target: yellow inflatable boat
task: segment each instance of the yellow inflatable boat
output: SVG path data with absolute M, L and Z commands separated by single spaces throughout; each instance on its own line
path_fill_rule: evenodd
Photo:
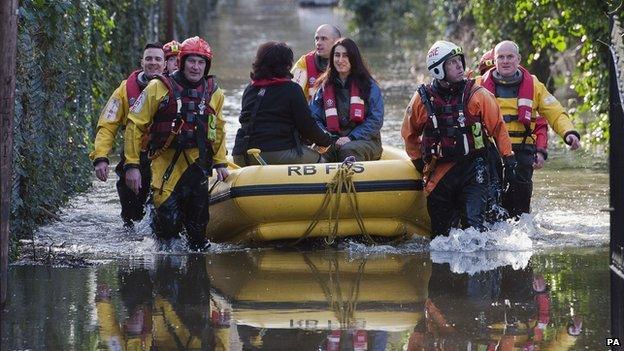
M 406 235 L 430 236 L 430 225 L 421 178 L 404 152 L 395 148 L 386 147 L 380 161 L 358 162 L 348 165 L 337 163 L 290 165 L 251 166 L 233 170 L 227 180 L 216 184 L 211 192 L 210 217 L 206 232 L 208 238 L 214 242 L 259 242 L 277 240 L 298 239 L 304 237 L 336 237 L 364 235 L 369 238 L 374 236 L 395 237 Z

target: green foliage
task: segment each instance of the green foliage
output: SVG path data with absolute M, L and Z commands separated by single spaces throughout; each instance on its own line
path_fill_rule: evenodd
M 577 94 L 576 109 L 571 110 L 577 121 L 585 122 L 590 142 L 604 144 L 608 139 L 608 51 L 605 43 L 609 43 L 609 26 L 608 13 L 618 5 L 611 1 L 581 0 L 523 0 L 514 2 L 478 0 L 471 2 L 470 9 L 475 18 L 478 31 L 486 43 L 509 39 L 516 41 L 520 47 L 524 59 L 533 70 L 539 71 L 540 62 L 548 67 L 557 57 L 567 54 L 574 56 L 575 67 L 568 72 L 563 72 L 564 86 L 570 86 Z M 550 79 L 550 70 L 547 69 L 546 76 L 537 76 L 545 82 Z
M 376 0 L 343 0 L 342 5 L 352 13 L 353 17 L 350 23 L 350 30 L 357 37 L 365 43 L 375 43 L 390 40 L 395 44 L 401 45 L 406 42 L 409 48 L 413 44 L 417 46 L 428 40 L 426 34 L 431 32 L 431 28 L 437 27 L 434 21 L 435 17 L 431 16 L 431 10 L 435 8 L 434 4 L 435 0 L 420 1 L 414 0 L 374 1 Z M 407 42 L 402 39 L 407 37 L 411 38 Z
M 90 185 L 92 167 L 88 157 L 99 112 L 111 93 L 128 74 L 139 66 L 143 47 L 148 42 L 165 41 L 164 28 L 165 19 L 163 2 L 156 0 L 25 0 L 20 2 L 16 68 L 17 75 L 15 105 L 13 183 L 11 203 L 11 247 L 15 248 L 15 240 L 32 234 L 37 225 L 56 217 L 55 212 L 76 192 L 84 191 Z M 182 0 L 176 2 L 177 21 L 174 31 L 187 37 L 200 33 L 203 16 L 216 7 L 216 0 Z M 17 253 L 12 249 L 12 258 Z
M 137 65 L 140 51 L 147 35 L 142 26 L 148 19 L 129 16 L 125 22 L 117 20 L 118 15 L 130 10 L 146 13 L 152 2 L 131 1 L 77 0 L 61 0 L 52 2 L 37 0 L 20 2 L 16 69 L 17 73 L 14 136 L 14 176 L 12 193 L 11 224 L 12 239 L 18 239 L 32 233 L 36 225 L 55 217 L 54 213 L 76 192 L 85 190 L 90 184 L 91 163 L 88 159 L 88 150 L 99 111 L 108 96 L 128 71 Z
M 583 0 L 477 0 L 473 1 L 457 0 L 429 0 L 425 1 L 407 0 L 380 2 L 373 0 L 345 0 L 342 5 L 352 13 L 351 25 L 362 38 L 378 35 L 400 41 L 412 41 L 419 39 L 428 43 L 444 37 L 462 42 L 474 52 L 475 59 L 491 48 L 494 43 L 506 39 L 511 39 L 518 43 L 523 57 L 523 63 L 551 89 L 569 87 L 575 91 L 572 113 L 573 119 L 585 126 L 590 142 L 604 145 L 608 139 L 608 51 L 605 43 L 609 42 L 609 13 L 614 12 L 624 19 L 624 12 L 619 1 Z M 558 86 L 554 86 L 555 82 L 561 82 Z

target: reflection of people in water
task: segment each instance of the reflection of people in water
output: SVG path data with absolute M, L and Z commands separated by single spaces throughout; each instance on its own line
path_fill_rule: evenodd
M 118 322 L 114 304 L 111 300 L 111 291 L 107 284 L 102 284 L 98 286 L 96 294 L 96 305 L 99 323 L 100 336 L 105 346 L 110 350 L 151 350 L 153 337 L 152 332 L 152 284 L 147 270 L 141 268 L 128 271 L 120 271 L 118 275 L 121 297 L 128 316 L 122 324 Z
M 157 262 L 157 267 L 150 277 L 150 272 L 142 268 L 135 268 L 127 270 L 120 270 L 118 276 L 121 298 L 128 316 L 122 324 L 118 322 L 115 306 L 111 299 L 111 292 L 107 285 L 99 284 L 96 297 L 100 336 L 105 347 L 110 350 L 229 350 L 229 314 L 216 308 L 209 291 L 209 280 L 206 273 L 205 256 L 199 255 L 175 256 L 167 255 Z
M 408 350 L 465 350 L 469 345 L 474 349 L 492 351 L 569 349 L 576 341 L 574 336 L 580 334 L 582 325 L 581 317 L 575 316 L 572 323 L 564 329 L 558 330 L 550 323 L 550 295 L 543 276 L 533 274 L 532 269 L 513 270 L 510 266 L 503 267 L 473 275 L 450 273 L 447 267 L 434 264 L 429 287 L 429 297 L 425 303 L 425 320 L 415 328 L 408 342 Z M 546 328 L 551 328 L 548 340 L 544 337 Z
M 168 349 L 198 350 L 209 349 L 214 349 L 214 334 L 209 322 L 210 315 L 209 311 L 210 301 L 209 282 L 205 267 L 205 256 L 201 255 L 171 256 L 172 255 L 162 256 L 158 263 L 155 276 L 154 331 L 158 345 Z

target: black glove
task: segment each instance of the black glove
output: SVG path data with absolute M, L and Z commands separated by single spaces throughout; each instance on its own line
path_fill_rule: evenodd
M 516 172 L 517 162 L 514 155 L 510 156 L 503 157 L 504 171 L 504 183 L 507 184 L 514 182 L 517 180 Z
M 415 167 L 421 175 L 422 174 L 423 174 L 425 164 L 421 157 L 417 159 L 413 159 L 411 160 Z

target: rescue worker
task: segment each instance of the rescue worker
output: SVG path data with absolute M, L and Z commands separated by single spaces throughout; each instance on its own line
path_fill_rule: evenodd
M 109 155 L 115 141 L 118 129 L 125 128 L 130 107 L 137 99 L 150 80 L 156 76 L 162 74 L 164 67 L 164 57 L 162 45 L 155 43 L 145 45 L 141 62 L 141 69 L 132 72 L 128 78 L 122 81 L 118 88 L 112 94 L 99 117 L 94 145 L 94 150 L 89 156 L 93 163 L 96 177 L 102 181 L 106 181 L 108 177 Z M 116 185 L 121 205 L 121 216 L 125 227 L 133 227 L 133 221 L 140 221 L 145 213 L 144 208 L 149 192 L 148 188 L 141 189 L 138 193 L 133 192 L 126 186 L 124 178 L 125 173 L 124 169 L 125 157 L 122 149 L 119 162 L 114 170 L 119 177 Z M 141 169 L 142 181 L 148 183 L 151 175 L 146 155 L 142 153 L 139 165 Z
M 504 191 L 502 181 L 502 164 L 500 158 L 496 156 L 495 148 L 492 148 L 489 159 L 491 176 L 490 191 L 490 195 L 488 202 L 486 216 L 487 221 L 492 223 L 509 218 L 509 210 L 503 207 L 502 200 Z M 534 129 L 531 136 L 535 142 L 536 150 L 536 156 L 533 165 L 533 169 L 540 169 L 543 167 L 548 155 L 547 151 L 548 143 L 548 125 L 545 119 L 541 116 L 537 116 Z M 479 79 L 489 70 L 494 68 L 494 49 L 491 49 L 482 56 L 478 64 L 478 75 L 475 79 Z
M 254 157 L 247 155 L 247 149 L 258 148 L 262 150 L 262 158 L 269 164 L 289 164 L 318 163 L 321 157 L 320 153 L 302 144 L 301 136 L 322 147 L 328 147 L 333 141 L 331 135 L 318 127 L 310 115 L 310 109 L 301 89 L 297 84 L 291 81 L 292 76 L 290 72 L 293 61 L 293 52 L 286 44 L 272 41 L 259 46 L 250 76 L 252 80 L 243 93 L 240 119 L 241 127 L 237 132 L 233 152 L 234 162 L 242 167 L 259 163 Z
M 178 69 L 177 56 L 179 52 L 179 45 L 180 45 L 177 41 L 173 40 L 163 45 L 163 47 L 165 58 L 165 64 L 166 64 L 164 72 L 165 75 L 170 75 Z
M 518 46 L 515 42 L 506 40 L 497 44 L 494 50 L 495 68 L 489 71 L 477 82 L 496 96 L 499 105 L 509 133 L 518 164 L 516 181 L 510 183 L 508 188 L 503 196 L 503 205 L 512 217 L 516 217 L 522 214 L 530 212 L 530 203 L 533 187 L 532 177 L 534 168 L 540 167 L 539 153 L 546 158 L 548 153 L 537 152 L 537 145 L 532 133 L 536 126 L 536 118 L 538 114 L 544 117 L 556 133 L 562 137 L 571 150 L 577 150 L 580 146 L 580 135 L 574 128 L 565 109 L 537 78 L 520 65 L 521 58 Z
M 548 123 L 543 117 L 538 115 L 535 122 L 535 126 L 532 132 L 532 138 L 534 139 L 536 148 L 536 156 L 533 165 L 533 169 L 542 169 L 548 156 Z M 482 76 L 488 71 L 494 67 L 494 48 L 486 52 L 481 58 L 478 65 L 479 75 Z M 479 80 L 482 78 L 476 77 L 474 78 Z
M 139 168 L 139 155 L 142 149 L 148 150 L 153 178 L 151 184 L 155 208 L 153 224 L 154 232 L 162 245 L 167 246 L 170 240 L 179 236 L 183 225 L 186 230 L 188 245 L 191 250 L 200 250 L 206 247 L 205 228 L 209 219 L 208 206 L 209 201 L 208 178 L 215 171 L 218 180 L 228 177 L 225 143 L 225 122 L 222 116 L 224 97 L 213 76 L 208 75 L 213 55 L 209 43 L 198 37 L 192 37 L 181 43 L 178 59 L 180 69 L 168 77 L 161 76 L 149 84 L 131 109 L 125 136 L 126 182 L 135 193 L 148 184 L 142 184 Z
M 317 28 L 314 39 L 315 43 L 315 50 L 309 52 L 301 57 L 295 64 L 291 71 L 293 75 L 293 81 L 300 85 L 303 90 L 307 100 L 311 101 L 315 93 L 314 86 L 317 79 L 327 68 L 330 56 L 330 51 L 336 40 L 341 37 L 341 33 L 337 27 L 329 24 L 323 24 Z
M 367 161 L 380 159 L 382 152 L 382 148 L 380 131 L 384 121 L 384 109 L 383 98 L 379 87 L 364 63 L 359 50 L 355 42 L 348 38 L 340 38 L 332 47 L 330 53 L 330 63 L 326 71 L 320 76 L 315 85 L 318 89 L 310 106 L 313 117 L 321 128 L 334 135 L 336 139 L 333 145 L 323 157 L 330 162 L 341 162 L 349 156 L 354 156 L 357 161 Z
M 432 237 L 448 234 L 451 227 L 457 227 L 460 221 L 462 227 L 473 227 L 483 231 L 490 176 L 487 158 L 490 137 L 494 138 L 505 167 L 505 175 L 507 179 L 514 179 L 515 160 L 507 131 L 494 96 L 486 90 L 475 85 L 473 80 L 464 79 L 465 61 L 462 49 L 455 44 L 447 41 L 436 41 L 429 50 L 427 56 L 427 67 L 433 80 L 430 84 L 421 85 L 412 98 L 407 108 L 401 131 L 406 147 L 407 152 L 418 171 L 424 176 L 427 205 L 431 221 Z

